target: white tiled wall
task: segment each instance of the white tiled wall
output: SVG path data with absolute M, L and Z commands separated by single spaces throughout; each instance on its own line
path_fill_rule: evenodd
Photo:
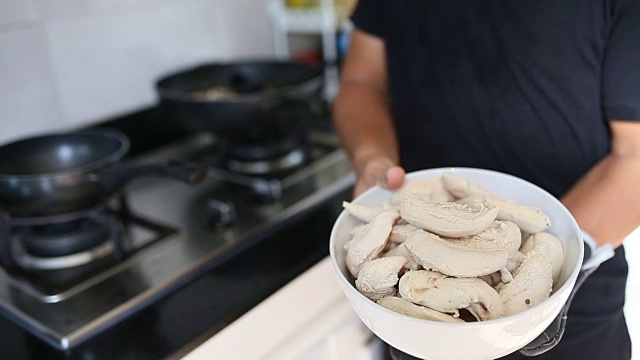
M 164 74 L 201 62 L 273 56 L 270 27 L 266 12 L 266 0 L 0 0 L 0 143 L 36 133 L 68 128 L 101 120 L 151 105 L 158 101 L 153 87 L 155 80 Z
M 50 65 L 45 30 L 41 27 L 23 27 L 0 32 L 0 139 L 10 137 L 26 131 L 44 131 L 54 128 L 62 122 Z
M 0 26 L 9 25 L 13 25 L 34 20 L 36 16 L 34 5 L 32 0 L 2 0 L 0 3 Z

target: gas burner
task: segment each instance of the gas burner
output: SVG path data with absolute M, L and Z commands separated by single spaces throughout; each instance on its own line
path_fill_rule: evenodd
M 208 162 L 212 163 L 207 174 L 208 178 L 217 180 L 227 185 L 247 188 L 258 199 L 263 202 L 272 202 L 280 199 L 285 191 L 304 182 L 303 180 L 309 178 L 338 162 L 342 161 L 343 156 L 340 151 L 336 151 L 337 143 L 334 137 L 318 132 L 309 132 L 305 134 L 297 133 L 297 143 L 291 142 L 294 146 L 292 151 L 286 154 L 280 159 L 264 160 L 263 162 L 251 161 L 246 162 L 235 159 L 230 159 L 227 155 L 226 166 L 220 157 L 213 161 L 205 156 L 198 159 L 204 163 Z M 268 160 L 271 169 L 277 168 L 278 160 L 287 164 L 281 167 L 282 171 L 273 171 L 262 174 L 252 174 L 230 169 L 229 163 L 233 164 L 234 161 L 246 167 L 254 166 L 259 167 L 264 165 Z M 225 219 L 229 216 L 219 214 L 221 209 L 216 205 L 218 198 L 213 201 L 214 206 L 208 205 L 214 214 L 214 218 Z M 221 153 L 225 153 L 225 145 L 227 149 L 229 145 L 224 143 L 216 148 Z
M 121 255 L 120 246 L 122 234 L 121 224 L 111 212 L 101 206 L 94 209 L 75 213 L 35 218 L 13 218 L 5 222 L 3 232 L 7 234 L 6 239 L 2 244 L 1 260 L 4 267 L 9 268 L 18 267 L 25 270 L 48 270 L 67 269 L 90 263 L 104 257 Z
M 52 270 L 67 269 L 91 263 L 114 253 L 115 248 L 113 243 L 104 243 L 82 252 L 66 255 L 54 257 L 40 257 L 32 255 L 18 242 L 14 245 L 13 252 L 13 256 L 18 265 L 24 269 L 43 270 Z
M 275 129 L 269 132 L 265 132 L 255 135 L 248 135 L 225 138 L 220 141 L 226 168 L 231 171 L 249 175 L 268 175 L 298 168 L 307 162 L 308 158 L 309 139 L 307 131 L 297 126 L 293 126 L 289 129 Z
M 232 171 L 245 174 L 253 175 L 270 174 L 284 171 L 296 168 L 304 163 L 306 159 L 305 152 L 301 149 L 295 149 L 285 155 L 274 159 L 254 160 L 250 161 L 234 159 L 229 159 L 227 162 L 227 167 Z
M 13 286 L 45 303 L 56 303 L 73 296 L 91 286 L 96 279 L 111 271 L 135 254 L 174 233 L 175 229 L 132 213 L 125 196 L 120 196 L 94 208 L 82 211 L 43 217 L 21 218 L 7 218 L 0 220 L 0 264 L 6 274 L 11 276 L 6 278 Z

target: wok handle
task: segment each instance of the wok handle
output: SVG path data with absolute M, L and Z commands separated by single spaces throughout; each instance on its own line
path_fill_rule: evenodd
M 97 184 L 107 195 L 115 192 L 132 180 L 139 177 L 144 176 L 159 175 L 173 178 L 191 184 L 196 184 L 202 181 L 205 177 L 207 172 L 207 168 L 196 164 L 177 160 L 169 160 L 169 161 L 119 166 L 97 174 L 89 174 L 89 180 Z
M 567 300 L 559 314 L 547 328 L 544 332 L 524 347 L 519 350 L 521 354 L 527 356 L 538 356 L 550 350 L 559 343 L 564 333 L 566 325 L 568 311 L 575 295 L 586 279 L 604 262 L 614 256 L 613 248 L 609 244 L 598 247 L 593 238 L 586 233 L 583 241 L 589 246 L 590 252 L 590 256 L 584 260 L 581 270 L 579 273 L 574 286 Z

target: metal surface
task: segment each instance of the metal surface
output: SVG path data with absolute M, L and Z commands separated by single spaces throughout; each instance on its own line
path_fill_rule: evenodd
M 284 226 L 317 204 L 352 186 L 354 179 L 350 166 L 343 152 L 337 148 L 334 137 L 326 134 L 316 134 L 314 142 L 319 149 L 312 163 L 281 179 L 249 181 L 249 188 L 228 179 L 221 179 L 217 170 L 211 168 L 209 177 L 199 184 L 193 186 L 163 178 L 145 178 L 130 184 L 124 191 L 130 213 L 140 218 L 135 223 L 123 222 L 130 252 L 123 260 L 111 265 L 94 275 L 71 286 L 58 289 L 39 288 L 4 269 L 0 269 L 0 311 L 29 331 L 58 348 L 67 349 L 75 346 L 177 288 L 194 277 L 222 263 L 244 249 L 263 239 L 276 229 Z M 213 226 L 210 210 L 212 199 L 215 204 L 234 203 L 233 219 L 222 226 Z M 189 158 L 185 144 L 176 144 L 134 161 L 144 161 L 169 157 Z M 270 201 L 265 201 L 252 190 L 255 184 L 275 183 L 280 195 Z M 190 145 L 201 143 L 201 139 L 189 140 Z

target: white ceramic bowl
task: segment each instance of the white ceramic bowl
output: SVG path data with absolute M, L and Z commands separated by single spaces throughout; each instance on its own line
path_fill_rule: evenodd
M 407 181 L 440 176 L 446 172 L 453 172 L 461 176 L 475 181 L 487 189 L 502 197 L 541 208 L 551 219 L 552 225 L 548 230 L 562 241 L 564 257 L 561 275 L 550 297 L 542 303 L 522 312 L 502 318 L 480 322 L 464 323 L 445 323 L 424 320 L 405 316 L 389 310 L 375 303 L 364 296 L 355 288 L 353 279 L 345 265 L 346 252 L 344 246 L 349 239 L 349 231 L 360 222 L 344 211 L 337 218 L 330 237 L 330 256 L 342 289 L 356 313 L 371 331 L 388 344 L 406 353 L 422 359 L 438 360 L 445 359 L 494 359 L 518 350 L 542 333 L 559 313 L 569 296 L 581 267 L 584 251 L 584 245 L 578 225 L 567 209 L 554 197 L 539 187 L 517 177 L 493 171 L 469 168 L 442 168 L 425 170 L 407 174 Z M 356 204 L 377 205 L 390 201 L 393 192 L 375 186 L 352 201 Z

